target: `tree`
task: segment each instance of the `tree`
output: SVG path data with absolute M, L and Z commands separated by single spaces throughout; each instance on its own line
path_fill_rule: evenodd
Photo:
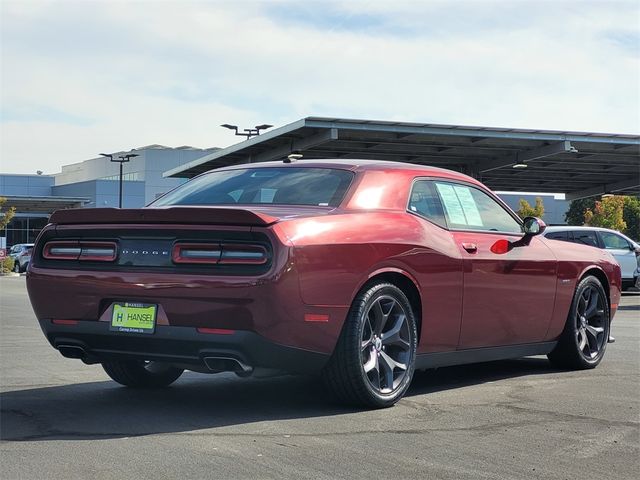
M 640 240 L 640 199 L 636 196 L 624 196 L 623 214 L 623 221 L 626 225 L 626 228 L 620 230 L 628 236 L 636 241 Z M 588 210 L 592 212 L 588 216 L 595 215 L 596 205 L 597 201 L 595 197 L 591 197 L 572 201 L 567 212 L 565 214 L 565 220 L 568 225 L 573 225 L 580 226 L 585 224 L 585 215 Z M 591 225 L 595 226 L 600 220 L 592 220 Z M 608 200 L 605 197 L 604 201 Z
M 595 207 L 596 197 L 592 197 L 586 198 L 571 201 L 569 208 L 565 214 L 565 220 L 568 225 L 578 226 L 582 226 L 584 224 L 585 214 L 586 210 L 589 209 L 593 210 Z
M 640 198 L 633 196 L 626 196 L 623 211 L 623 219 L 627 226 L 626 230 L 622 232 L 637 242 L 640 241 Z
M 528 217 L 530 216 L 535 217 L 542 218 L 544 214 L 544 206 L 543 201 L 541 197 L 535 197 L 535 206 L 533 207 L 529 204 L 527 200 L 523 199 L 519 199 L 519 206 L 518 215 L 522 218 Z
M 0 197 L 0 231 L 3 231 L 8 224 L 15 215 L 15 208 L 13 207 L 8 208 L 4 212 L 2 211 L 7 199 L 3 197 Z M 6 257 L 0 260 L 0 273 L 5 273 L 10 271 L 13 267 L 13 259 L 9 257 Z
M 627 226 L 624 220 L 623 213 L 625 202 L 625 196 L 611 196 L 595 202 L 594 209 L 587 208 L 584 215 L 585 224 L 592 226 L 607 228 L 623 232 Z
M 15 207 L 10 207 L 5 211 L 3 213 L 3 207 L 7 200 L 5 197 L 0 197 L 0 230 L 4 230 L 9 223 L 15 215 Z

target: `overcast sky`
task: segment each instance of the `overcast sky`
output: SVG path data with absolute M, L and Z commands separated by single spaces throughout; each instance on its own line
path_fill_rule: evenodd
M 57 173 L 62 165 L 95 157 L 98 152 L 124 150 L 154 143 L 170 146 L 225 147 L 240 139 L 218 126 L 222 123 L 236 124 L 244 128 L 264 123 L 280 126 L 310 115 L 366 119 L 623 133 L 640 133 L 640 1 L 527 1 L 353 1 L 347 2 L 313 1 L 165 1 L 1 1 L 1 104 L 0 173 Z

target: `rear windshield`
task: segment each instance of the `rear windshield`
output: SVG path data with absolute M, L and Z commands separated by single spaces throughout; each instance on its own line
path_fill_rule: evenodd
M 353 173 L 345 170 L 322 168 L 292 167 L 265 167 L 220 171 L 214 172 L 195 178 L 153 202 L 150 206 L 194 205 L 263 204 L 294 205 L 327 206 L 334 207 L 339 205 L 346 192 L 353 177 Z

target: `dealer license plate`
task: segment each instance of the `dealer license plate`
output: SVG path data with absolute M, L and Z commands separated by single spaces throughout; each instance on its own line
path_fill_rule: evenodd
M 132 303 L 124 302 L 126 303 L 114 303 L 110 330 L 128 333 L 144 333 L 149 334 L 154 333 L 156 320 L 157 305 L 152 304 Z

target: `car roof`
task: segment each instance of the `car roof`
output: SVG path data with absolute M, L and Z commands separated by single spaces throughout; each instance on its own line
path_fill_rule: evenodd
M 430 176 L 463 181 L 479 185 L 482 183 L 467 175 L 455 171 L 432 166 L 392 161 L 361 159 L 301 159 L 287 163 L 283 160 L 264 162 L 240 164 L 218 168 L 205 173 L 230 170 L 250 168 L 289 167 L 324 168 L 344 169 L 356 172 L 369 171 L 387 171 L 392 170 L 398 172 L 403 172 L 409 175 L 430 177 Z
M 611 229 L 601 227 L 581 226 L 575 226 L 568 225 L 564 226 L 550 226 L 546 228 L 545 233 L 549 232 L 558 231 L 590 230 L 603 231 L 620 234 L 620 235 L 624 235 L 621 232 Z
M 600 231 L 613 233 L 621 236 L 627 240 L 632 242 L 637 245 L 638 243 L 626 235 L 618 231 L 611 229 L 601 227 L 581 226 L 573 226 L 567 225 L 565 226 L 551 226 L 546 228 L 543 234 L 544 236 L 548 233 L 567 231 Z

